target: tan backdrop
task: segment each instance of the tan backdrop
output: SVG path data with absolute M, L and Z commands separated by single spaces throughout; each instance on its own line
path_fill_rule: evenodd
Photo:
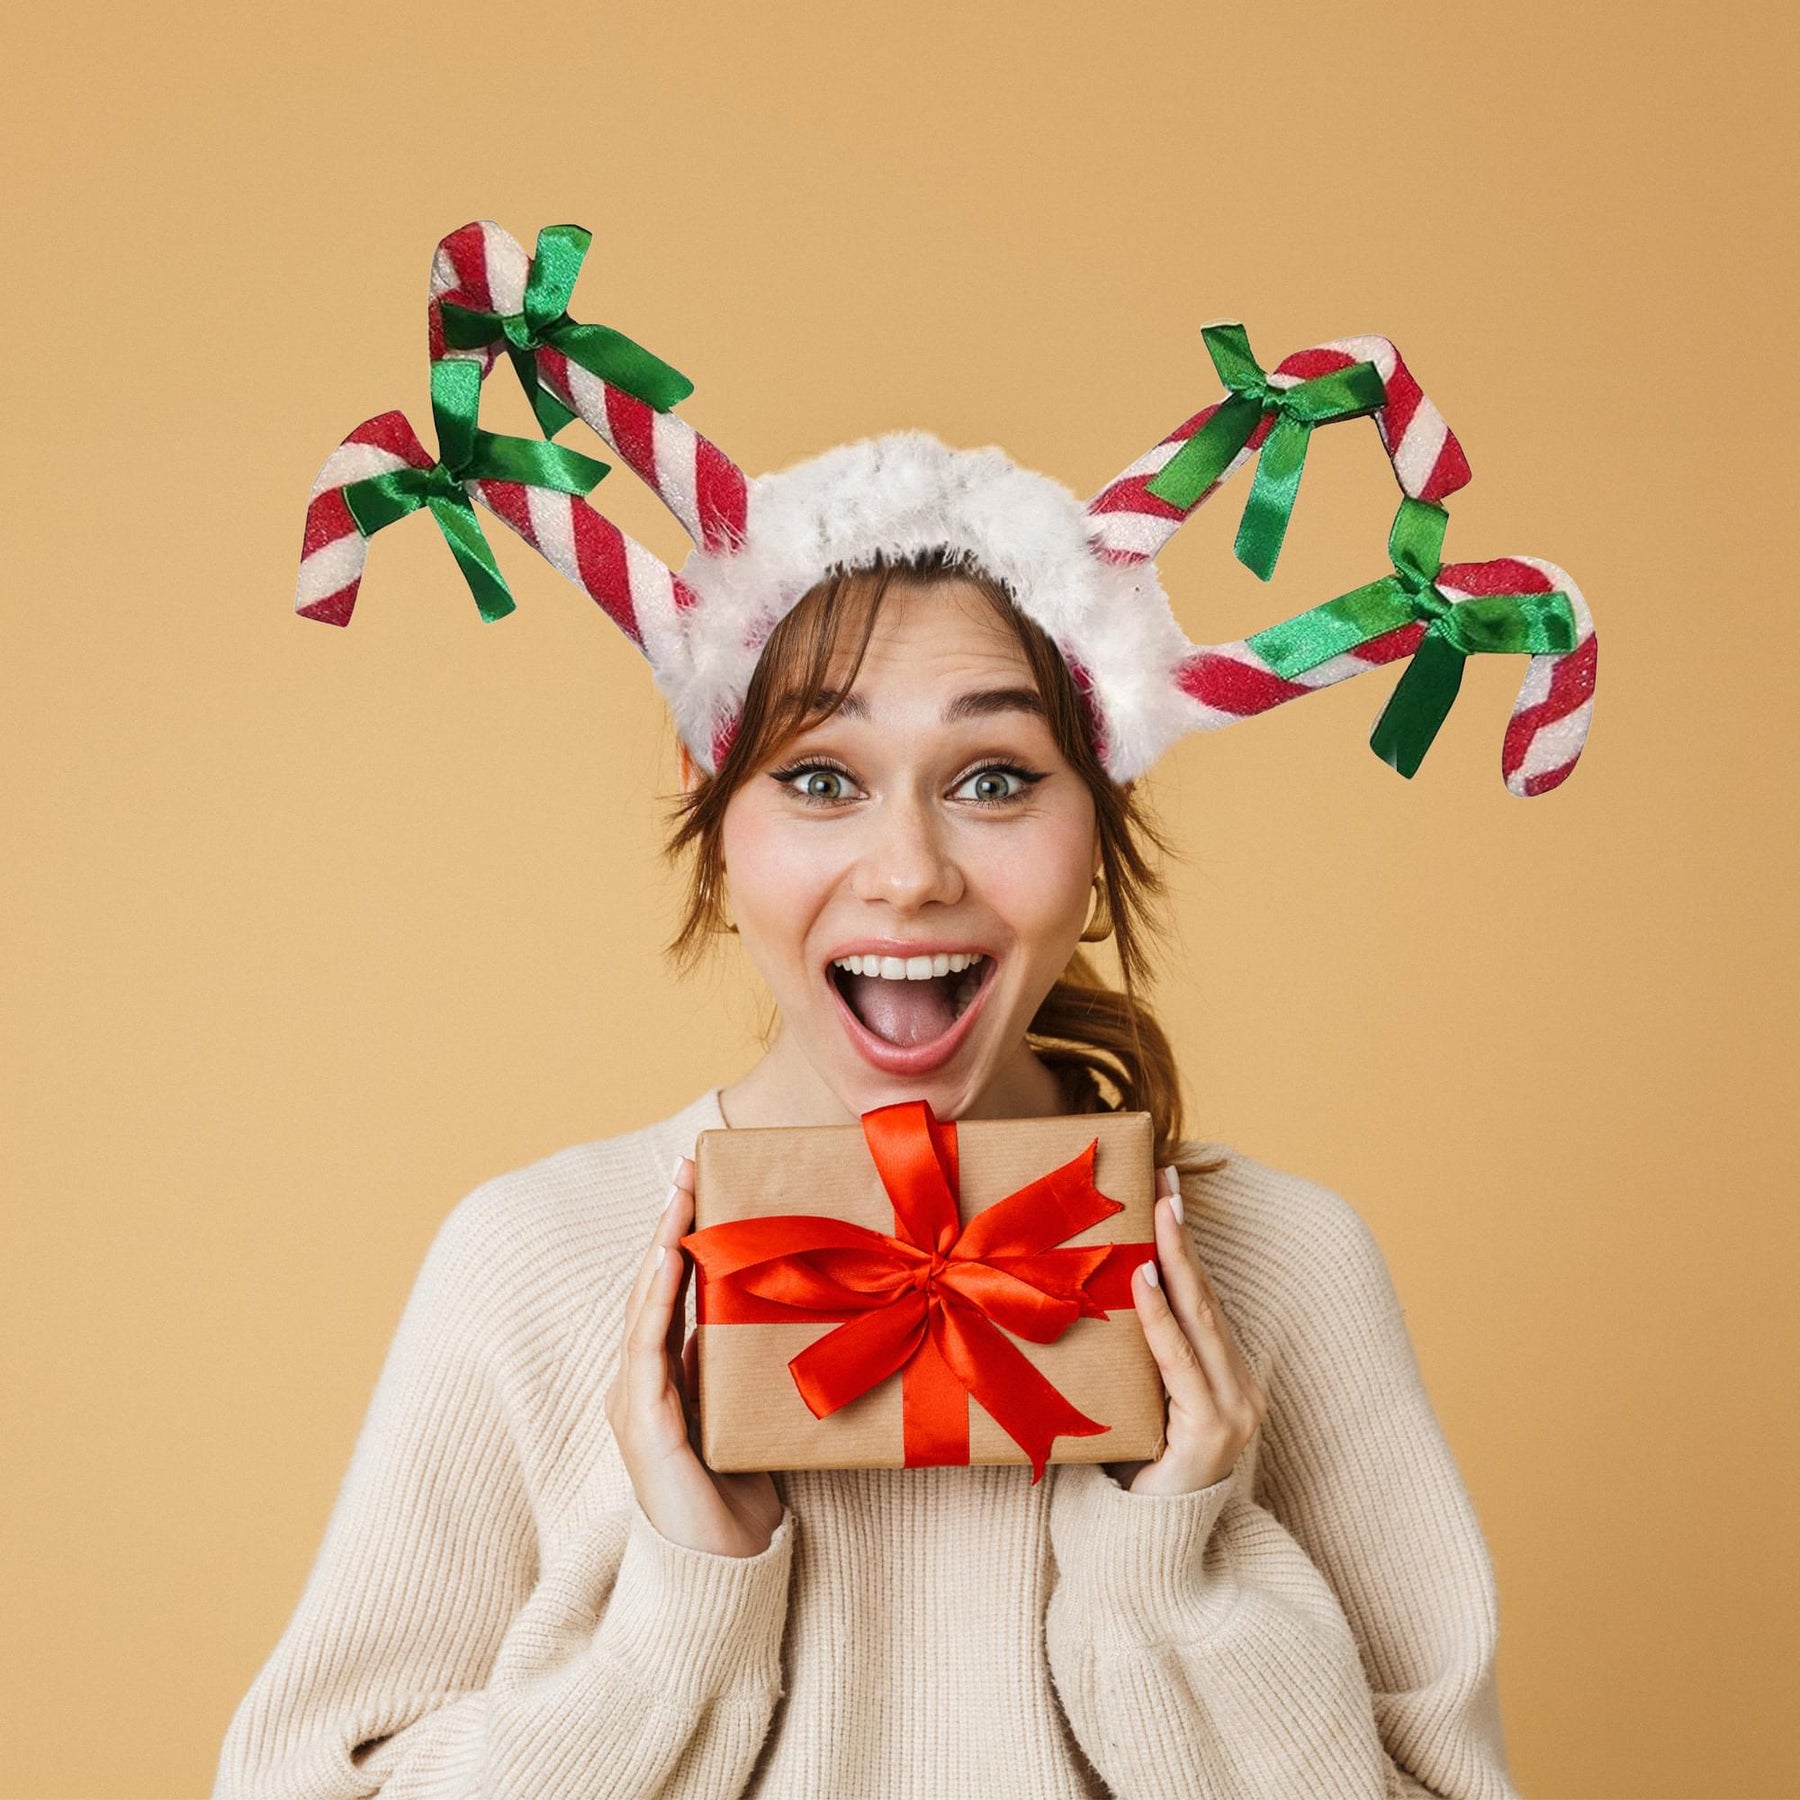
M 1454 504 L 1453 553 L 1546 555 L 1576 573 L 1606 644 L 1593 740 L 1571 783 L 1531 803 L 1503 791 L 1497 755 L 1521 659 L 1478 658 L 1426 767 L 1403 782 L 1365 747 L 1385 673 L 1174 750 L 1154 781 L 1183 856 L 1161 1005 L 1183 1051 L 1197 1129 L 1337 1187 L 1375 1226 L 1498 1565 L 1503 1700 L 1519 1782 L 1530 1796 L 1780 1796 L 1800 1789 L 1778 1698 L 1794 1684 L 1792 1009 L 1794 658 L 1790 420 L 1792 10 L 1773 6 L 1328 6 L 758 5 L 135 7 L 70 0 L 8 13 L 4 694 L 6 1546 L 0 1792 L 16 1800 L 203 1796 L 227 1719 L 296 1603 L 405 1294 L 438 1221 L 485 1176 L 666 1114 L 754 1056 L 761 1003 L 737 959 L 682 987 L 659 960 L 675 897 L 656 854 L 674 744 L 641 663 L 590 603 L 496 526 L 518 612 L 485 626 L 424 519 L 382 534 L 352 628 L 321 628 L 289 610 L 306 486 L 349 426 L 395 404 L 427 426 L 423 298 L 432 243 L 472 216 L 596 230 L 575 313 L 637 334 L 698 380 L 687 414 L 754 473 L 852 436 L 908 424 L 1009 451 L 1088 493 L 1216 391 L 1198 325 L 1241 316 L 1264 356 L 1361 330 L 1392 335 L 1468 445 L 1478 478 Z M 1278 581 L 1267 590 L 1229 560 L 1237 502 L 1209 507 L 1162 560 L 1190 636 L 1233 638 L 1381 573 L 1393 485 L 1367 427 L 1321 435 Z M 679 557 L 679 529 L 621 470 L 596 498 L 652 548 Z M 528 424 L 509 376 L 492 383 L 489 423 Z

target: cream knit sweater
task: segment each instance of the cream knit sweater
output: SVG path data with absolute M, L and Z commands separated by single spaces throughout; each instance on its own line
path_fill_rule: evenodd
M 1185 1496 L 1132 1495 L 1093 1464 L 1053 1464 L 1036 1487 L 1022 1465 L 778 1473 L 785 1514 L 766 1552 L 740 1559 L 665 1541 L 638 1507 L 604 1415 L 627 1292 L 666 1196 L 672 1166 L 701 1130 L 725 1126 L 715 1088 L 660 1124 L 555 1154 L 479 1186 L 450 1211 L 422 1262 L 297 1611 L 229 1723 L 213 1800 L 451 1800 L 629 1796 L 1064 1797 L 1302 1800 L 1512 1797 L 1493 1680 L 1498 1608 L 1490 1561 L 1472 1505 L 1429 1403 L 1383 1256 L 1361 1217 L 1333 1192 L 1230 1151 L 1226 1169 L 1186 1183 L 1188 1229 L 1270 1403 L 1264 1425 L 1228 1478 Z

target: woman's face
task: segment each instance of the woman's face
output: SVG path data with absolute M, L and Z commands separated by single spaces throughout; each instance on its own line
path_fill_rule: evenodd
M 722 826 L 728 902 L 744 946 L 775 997 L 781 1020 L 780 1052 L 799 1054 L 851 1115 L 897 1100 L 924 1097 L 941 1118 L 965 1116 L 1023 1090 L 1025 1069 L 1038 1067 L 1023 1041 L 1029 1021 L 1066 964 L 1083 928 L 1100 859 L 1094 799 L 1058 749 L 1021 646 L 978 589 L 961 579 L 892 585 L 845 706 L 789 743 L 732 795 Z

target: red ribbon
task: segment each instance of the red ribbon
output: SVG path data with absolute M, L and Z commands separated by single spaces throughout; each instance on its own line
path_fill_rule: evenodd
M 1095 1435 L 1111 1428 L 1074 1408 L 1004 1334 L 1008 1331 L 1035 1343 L 1054 1343 L 1075 1319 L 1130 1308 L 1132 1269 L 1156 1255 L 1153 1241 L 1055 1248 L 1062 1240 L 1125 1209 L 1093 1185 L 1096 1138 L 1078 1155 L 959 1224 L 956 1123 L 938 1121 L 927 1101 L 913 1100 L 876 1108 L 860 1116 L 865 1138 L 895 1211 L 895 1236 L 822 1215 L 772 1215 L 720 1223 L 680 1239 L 699 1267 L 695 1306 L 699 1323 L 838 1322 L 787 1365 L 810 1410 L 821 1419 L 899 1370 L 902 1375 L 905 1466 L 969 1463 L 968 1399 L 977 1400 L 1025 1451 L 1040 1480 L 1056 1435 Z

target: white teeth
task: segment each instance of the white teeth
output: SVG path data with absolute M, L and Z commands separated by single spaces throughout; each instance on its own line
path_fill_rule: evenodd
M 858 975 L 871 975 L 892 980 L 922 980 L 936 978 L 973 968 L 984 960 L 984 953 L 940 953 L 903 958 L 895 956 L 853 955 L 834 959 L 834 964 Z

